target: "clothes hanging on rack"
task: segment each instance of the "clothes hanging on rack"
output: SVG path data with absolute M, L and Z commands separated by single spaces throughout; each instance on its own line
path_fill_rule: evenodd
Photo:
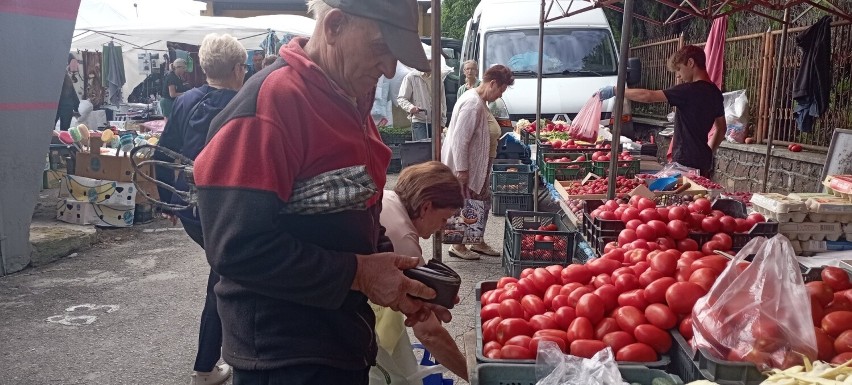
M 815 24 L 800 34 L 796 39 L 796 43 L 802 50 L 802 61 L 794 83 L 792 95 L 796 103 L 794 114 L 798 128 L 804 132 L 811 132 L 817 118 L 828 109 L 832 78 L 831 47 L 831 16 L 824 16 Z
M 93 104 L 94 108 L 98 108 L 103 105 L 105 98 L 105 90 L 103 87 L 101 79 L 101 71 L 102 55 L 100 52 L 82 51 L 83 64 L 83 68 L 85 72 L 85 83 L 84 85 L 85 99 L 87 99 Z
M 103 63 L 101 68 L 102 72 L 102 85 L 107 88 L 108 99 L 111 105 L 119 105 L 122 101 L 121 89 L 126 82 L 122 50 L 121 46 L 111 42 L 107 45 L 103 46 Z

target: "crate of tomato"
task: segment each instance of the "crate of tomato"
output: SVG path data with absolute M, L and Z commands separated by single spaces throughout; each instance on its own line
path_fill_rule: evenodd
M 579 180 L 586 176 L 592 169 L 592 162 L 588 160 L 588 155 L 585 153 L 545 153 L 541 155 L 543 160 L 541 170 L 541 174 L 544 180 L 549 183 L 553 183 L 557 180 Z
M 507 276 L 518 276 L 523 269 L 529 267 L 537 267 L 558 264 L 564 265 L 571 264 L 579 242 L 579 233 L 570 229 L 560 218 L 558 214 L 551 213 L 524 211 L 507 211 L 505 218 L 503 264 L 504 271 Z
M 617 171 L 616 175 L 631 178 L 635 177 L 640 171 L 640 160 L 635 158 L 628 152 L 623 152 L 618 155 L 617 164 Z M 591 159 L 593 163 L 593 172 L 600 176 L 605 176 L 609 174 L 610 166 L 611 154 L 603 151 L 597 151 L 591 154 Z
M 505 194 L 529 194 L 533 191 L 534 174 L 529 165 L 521 164 L 494 164 L 492 167 L 491 191 L 494 193 Z

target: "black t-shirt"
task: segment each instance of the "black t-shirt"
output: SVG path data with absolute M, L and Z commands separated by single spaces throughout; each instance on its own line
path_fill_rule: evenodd
M 705 171 L 712 169 L 712 152 L 708 144 L 708 135 L 714 124 L 715 119 L 724 115 L 723 97 L 722 93 L 716 85 L 707 81 L 701 80 L 693 82 L 681 84 L 663 91 L 669 103 L 677 108 L 674 123 L 674 137 L 673 160 L 683 165 Z
M 169 99 L 175 99 L 170 97 L 169 90 L 169 85 L 175 85 L 177 93 L 182 93 L 187 91 L 192 88 L 188 82 L 186 82 L 173 72 L 169 72 L 166 76 L 164 82 L 163 97 Z

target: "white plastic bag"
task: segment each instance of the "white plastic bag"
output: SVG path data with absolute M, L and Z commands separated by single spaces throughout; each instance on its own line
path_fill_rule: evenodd
M 609 347 L 599 352 L 589 359 L 564 354 L 554 342 L 542 341 L 539 345 L 536 362 L 536 377 L 538 381 L 536 385 L 617 385 L 624 384 L 612 351 Z
M 723 94 L 723 102 L 727 128 L 725 137 L 728 141 L 738 143 L 744 143 L 747 136 L 747 130 L 749 121 L 748 100 L 745 90 L 738 90 L 729 92 Z

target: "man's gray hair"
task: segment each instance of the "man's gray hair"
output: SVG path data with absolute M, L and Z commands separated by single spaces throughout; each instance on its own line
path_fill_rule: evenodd
M 226 34 L 221 35 L 212 33 L 205 36 L 199 48 L 199 58 L 201 67 L 207 77 L 216 80 L 224 80 L 229 78 L 237 65 L 245 62 L 247 55 L 243 46 L 233 36 Z
M 321 20 L 334 8 L 322 0 L 308 0 L 307 3 L 308 12 L 312 15 L 314 19 L 318 21 Z
M 173 61 L 175 62 L 171 63 L 176 67 L 181 66 L 187 67 L 187 63 L 185 59 L 179 58 Z

